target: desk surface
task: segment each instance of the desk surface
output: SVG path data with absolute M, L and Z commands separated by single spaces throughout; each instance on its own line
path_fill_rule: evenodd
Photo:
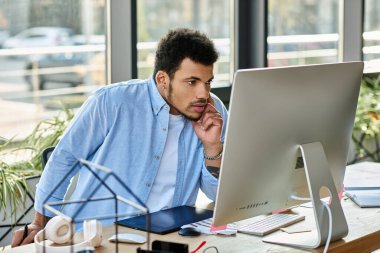
M 380 208 L 360 208 L 354 204 L 351 200 L 344 198 L 342 204 L 349 227 L 349 232 L 348 236 L 340 240 L 330 244 L 329 252 L 370 252 L 380 248 Z M 193 238 L 185 238 L 180 236 L 175 232 L 167 235 L 161 235 L 151 234 L 151 241 L 158 239 L 162 240 L 185 243 L 189 244 L 189 249 L 193 250 L 203 241 L 207 242 L 203 249 L 207 246 L 216 246 L 220 252 L 300 252 L 322 252 L 323 248 L 306 251 L 262 242 L 260 237 L 242 234 L 239 233 L 235 236 L 228 237 L 224 236 L 205 235 Z M 114 228 L 111 226 L 104 229 L 104 233 L 102 246 L 96 249 L 96 253 L 115 252 L 115 244 L 107 242 L 107 239 L 114 234 Z M 293 212 L 305 214 L 306 220 L 291 226 L 304 226 L 313 222 L 312 213 L 312 208 L 296 207 Z M 23 246 L 5 251 L 10 253 L 35 252 L 34 244 Z M 147 244 L 134 246 L 127 244 L 119 244 L 119 252 L 136 252 L 136 248 L 140 246 L 145 249 Z M 119 226 L 119 233 L 125 233 L 129 232 L 147 235 L 143 232 Z M 237 224 L 241 224 L 248 221 L 242 221 Z M 278 233 L 284 233 L 279 231 Z

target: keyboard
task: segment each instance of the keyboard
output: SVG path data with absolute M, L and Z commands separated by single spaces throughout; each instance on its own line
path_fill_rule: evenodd
M 273 214 L 266 217 L 262 220 L 257 221 L 247 224 L 238 227 L 238 232 L 248 234 L 262 236 L 266 235 L 289 225 L 296 223 L 305 219 L 305 216 L 294 214 L 284 214 L 280 213 L 278 214 Z

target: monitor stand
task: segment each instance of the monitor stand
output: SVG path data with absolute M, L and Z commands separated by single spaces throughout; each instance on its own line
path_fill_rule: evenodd
M 329 219 L 327 210 L 323 205 L 320 199 L 320 189 L 325 186 L 329 189 L 331 196 L 331 202 L 330 206 L 332 217 L 332 227 L 331 242 L 345 237 L 348 233 L 348 226 L 343 211 L 328 164 L 327 159 L 322 145 L 319 141 L 313 143 L 300 145 L 300 149 L 303 157 L 304 165 L 310 196 L 313 206 L 314 217 L 316 224 L 316 231 L 315 229 L 311 232 L 291 234 L 283 233 L 273 235 L 265 237 L 263 241 L 277 244 L 286 245 L 294 247 L 307 248 L 311 249 L 316 248 L 326 243 L 328 237 L 329 227 Z

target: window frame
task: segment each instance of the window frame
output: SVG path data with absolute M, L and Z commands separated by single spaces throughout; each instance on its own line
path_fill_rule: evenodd
M 267 43 L 268 31 L 268 0 L 245 0 L 231 1 L 232 16 L 231 33 L 231 51 L 230 86 L 226 87 L 213 88 L 212 91 L 228 106 L 231 91 L 234 72 L 238 69 L 267 67 L 267 55 L 268 47 Z M 137 78 L 137 0 L 107 0 L 107 73 L 108 83 L 112 83 Z M 340 0 L 339 5 L 339 36 L 338 57 L 339 61 L 355 61 L 363 59 L 362 49 L 363 39 L 362 39 L 364 20 L 364 0 Z
M 107 81 L 108 84 L 124 81 L 137 78 L 137 4 L 136 0 L 107 0 L 106 21 L 106 55 L 107 61 L 106 65 Z
M 362 48 L 363 46 L 363 39 L 364 15 L 364 0 L 339 0 L 339 36 L 338 53 L 338 57 L 339 61 L 361 61 L 363 58 Z

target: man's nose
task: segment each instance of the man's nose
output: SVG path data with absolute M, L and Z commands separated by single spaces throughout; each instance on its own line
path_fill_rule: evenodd
M 199 85 L 197 85 L 197 94 L 196 94 L 198 99 L 208 99 L 210 91 L 209 85 L 205 84 L 207 83 L 199 83 Z

